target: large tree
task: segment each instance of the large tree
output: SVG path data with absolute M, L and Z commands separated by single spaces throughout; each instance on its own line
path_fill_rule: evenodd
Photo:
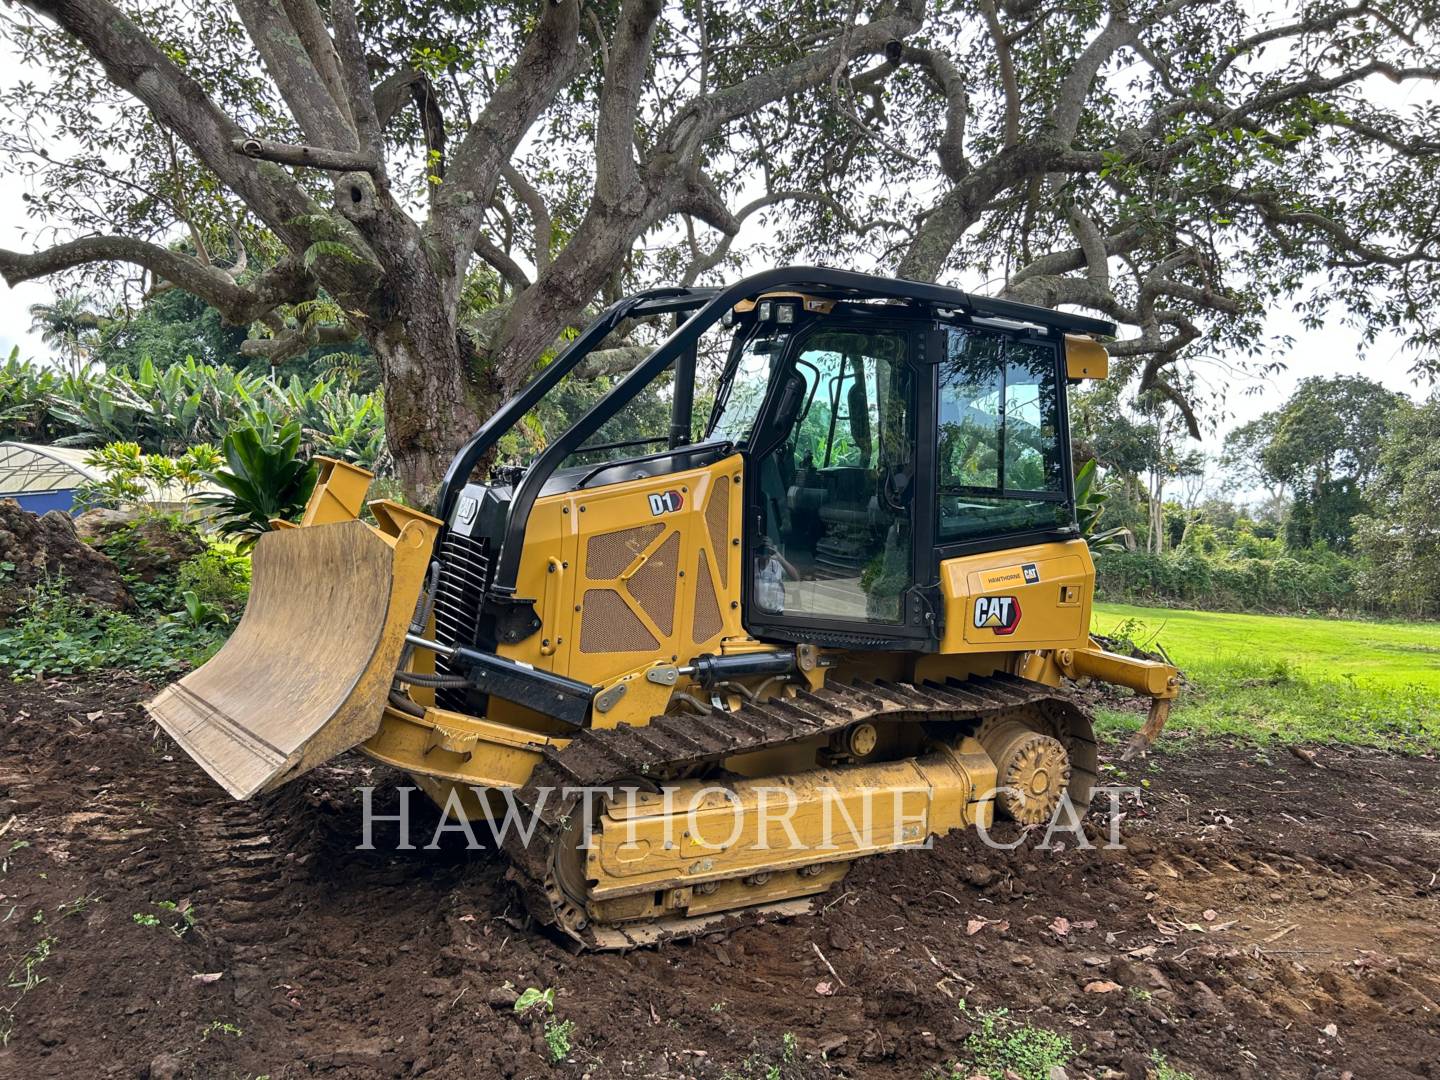
M 1378 452 L 1374 476 L 1366 491 L 1373 510 L 1356 521 L 1356 545 L 1369 559 L 1361 584 L 1368 597 L 1393 612 L 1434 618 L 1440 611 L 1440 393 L 1433 393 L 1425 403 L 1402 401 L 1392 414 Z
M 1242 0 L 980 0 L 931 8 L 915 0 L 776 4 L 442 0 L 237 0 L 230 6 L 24 0 L 8 32 L 48 73 L 0 95 L 12 114 L 0 147 L 37 178 L 34 212 L 75 238 L 32 253 L 0 252 L 0 271 L 12 283 L 99 263 L 137 265 L 204 298 L 233 322 L 266 328 L 249 347 L 275 357 L 359 332 L 379 357 L 388 394 L 390 437 L 402 478 L 416 493 L 434 482 L 456 444 L 596 300 L 628 282 L 693 281 L 730 270 L 732 240 L 751 219 L 767 229 L 751 258 L 816 258 L 988 286 L 1018 299 L 1096 309 L 1136 328 L 1114 351 L 1143 387 L 1171 398 L 1197 432 L 1194 404 L 1173 367 L 1188 355 L 1256 352 L 1264 309 L 1295 295 L 1313 320 L 1338 299 L 1371 329 L 1399 325 L 1423 348 L 1416 362 L 1434 369 L 1428 297 L 1435 293 L 1439 114 L 1432 106 L 1387 105 L 1375 85 L 1434 83 L 1431 5 L 1404 0 L 1312 3 L 1256 17 Z
M 1432 0 L 1335 0 L 1255 6 L 1235 0 L 978 0 L 945 6 L 877 69 L 835 86 L 818 136 L 800 141 L 782 132 L 756 150 L 774 186 L 814 193 L 789 216 L 791 247 L 855 259 L 880 250 L 879 263 L 914 278 L 959 277 L 1014 299 L 1099 311 L 1132 328 L 1111 350 L 1120 372 L 1173 400 L 1198 438 L 1201 416 L 1180 367 L 1188 357 L 1211 362 L 1198 396 L 1220 396 L 1250 355 L 1269 362 L 1261 325 L 1267 310 L 1293 303 L 1312 325 L 1348 317 L 1370 335 L 1397 329 L 1415 348 L 1417 374 L 1440 371 L 1440 330 L 1431 300 L 1440 285 L 1440 108 L 1434 88 L 1440 70 Z
M 1344 546 L 1350 542 L 1352 519 L 1366 508 L 1363 490 L 1377 477 L 1387 430 L 1403 397 L 1371 380 L 1357 376 L 1303 378 L 1286 403 L 1229 433 L 1221 463 L 1245 480 L 1261 482 L 1273 493 L 1289 492 L 1293 502 L 1287 522 L 1287 541 L 1299 548 L 1318 541 Z
M 680 212 L 730 233 L 739 226 L 709 168 L 734 123 L 887 49 L 920 26 L 920 3 L 883 2 L 857 25 L 810 8 L 791 26 L 786 5 L 721 17 L 706 10 L 664 13 L 660 0 L 582 6 L 577 0 L 508 4 L 376 4 L 358 13 L 352 0 L 234 0 L 234 10 L 202 6 L 117 6 L 105 0 L 27 0 L 7 26 L 13 40 L 49 69 L 45 79 L 17 84 L 5 96 L 17 123 L 3 144 L 47 181 L 35 208 L 93 233 L 33 252 L 0 252 L 0 271 L 11 284 L 101 262 L 130 264 L 206 299 L 234 323 L 267 322 L 272 355 L 359 331 L 379 358 L 387 388 L 387 429 L 401 478 L 417 494 L 435 483 L 458 444 L 617 274 L 640 236 Z M 556 214 L 515 160 L 527 137 L 549 142 L 556 187 L 580 201 Z M 478 264 L 490 266 L 505 284 L 496 316 L 480 327 L 461 327 L 459 313 Z M 225 267 L 224 237 L 248 235 L 268 254 L 266 269 L 242 276 Z M 340 317 L 302 333 L 280 313 L 324 294 Z M 742 49 L 748 59 L 732 80 L 714 77 L 706 59 L 716 49 Z M 516 217 L 529 226 L 528 268 L 517 256 Z M 62 158 L 43 143 L 56 130 L 76 149 Z M 166 239 L 181 224 L 189 230 L 194 255 Z

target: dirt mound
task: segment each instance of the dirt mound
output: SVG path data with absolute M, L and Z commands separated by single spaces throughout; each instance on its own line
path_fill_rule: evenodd
M 38 515 L 22 509 L 15 500 L 0 500 L 0 621 L 8 619 L 24 604 L 30 591 L 43 583 L 63 581 L 67 590 L 101 606 L 125 610 L 132 610 L 134 605 L 120 571 L 110 559 L 92 548 L 79 536 L 69 516 L 59 511 Z
M 1146 1078 L 1158 1055 L 1197 1078 L 1411 1078 L 1440 1076 L 1440 891 L 1435 852 L 1440 833 L 1440 763 L 1320 750 L 1321 769 L 1288 755 L 1211 746 L 1202 753 L 1159 756 L 1126 774 L 1107 768 L 1109 781 L 1136 786 L 1122 801 L 1126 850 L 1082 846 L 1071 836 L 1042 851 L 1039 833 L 996 830 L 1015 850 L 991 850 L 969 834 L 861 864 L 810 916 L 630 954 L 576 955 L 526 924 L 496 852 L 427 847 L 438 817 L 418 791 L 408 795 L 413 850 L 395 850 L 395 825 L 376 827 L 376 850 L 359 851 L 362 787 L 374 784 L 375 813 L 396 814 L 403 778 L 351 755 L 274 795 L 236 805 L 145 721 L 138 704 L 154 687 L 111 677 L 17 685 L 0 700 L 0 894 L 0 974 L 13 971 L 0 1002 L 0 1029 L 11 1027 L 0 1076 L 108 1076 L 545 1077 L 801 1078 L 950 1076 L 949 1064 L 968 1061 L 987 1024 L 1008 1038 L 1020 1022 L 1064 1034 L 1073 1046 L 1072 1080 Z M 525 987 L 555 988 L 555 1018 L 574 1021 L 567 1060 L 551 1065 L 541 1020 L 517 1017 L 511 1004 Z
M 100 508 L 83 514 L 75 521 L 76 530 L 81 537 L 106 554 L 126 573 L 148 584 L 174 577 L 181 565 L 205 550 L 205 544 L 196 528 L 171 516 L 152 513 L 134 514 Z

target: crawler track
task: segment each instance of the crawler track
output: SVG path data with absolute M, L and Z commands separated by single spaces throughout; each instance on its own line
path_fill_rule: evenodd
M 515 798 L 538 822 L 528 844 L 512 831 L 504 844 L 531 914 L 543 924 L 554 925 L 586 948 L 625 949 L 671 937 L 682 937 L 744 922 L 738 915 L 778 910 L 773 900 L 758 909 L 739 904 L 724 912 L 613 925 L 597 924 L 561 863 L 576 844 L 575 824 L 580 795 L 557 799 L 553 793 L 569 788 L 619 788 L 695 776 L 735 756 L 769 750 L 840 731 L 858 723 L 961 726 L 978 733 L 988 721 L 1019 712 L 1066 743 L 1075 764 L 1071 786 L 1078 802 L 1087 802 L 1095 780 L 1095 751 L 1088 714 L 1071 697 L 1056 689 L 1003 673 L 938 684 L 875 682 L 828 686 L 789 698 L 746 703 L 734 711 L 658 715 L 646 725 L 585 730 L 561 750 L 547 748 L 545 759 Z M 809 907 L 809 897 L 779 904 L 780 913 L 797 914 Z

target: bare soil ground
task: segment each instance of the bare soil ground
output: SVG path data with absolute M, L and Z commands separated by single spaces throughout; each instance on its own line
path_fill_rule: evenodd
M 1159 755 L 1124 778 L 1149 784 L 1123 821 L 1128 850 L 1035 851 L 1035 838 L 1008 855 L 960 835 L 921 851 L 863 863 L 812 917 L 749 927 L 726 937 L 620 955 L 577 955 L 525 925 L 493 852 L 359 850 L 360 784 L 396 785 L 401 778 L 351 755 L 268 799 L 235 805 L 144 719 L 138 704 L 151 688 L 120 676 L 0 686 L 0 976 L 0 1033 L 10 1026 L 0 1077 L 228 1077 L 753 1076 L 774 1062 L 785 1076 L 929 1077 L 965 1056 L 965 1040 L 988 1009 L 1067 1034 L 1080 1051 L 1069 1075 L 1143 1077 L 1152 1051 L 1198 1077 L 1440 1077 L 1440 762 L 1321 748 L 1317 768 L 1288 752 L 1217 746 Z M 551 1066 L 539 1028 L 514 1015 L 504 984 L 557 988 L 556 1015 L 576 1022 L 570 1060 Z M 437 818 L 417 793 L 415 833 L 426 836 Z M 784 1061 L 787 1032 L 799 1049 Z

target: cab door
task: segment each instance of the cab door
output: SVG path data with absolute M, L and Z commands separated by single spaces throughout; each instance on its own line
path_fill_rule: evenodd
M 928 571 L 917 561 L 916 480 L 923 467 L 918 446 L 920 386 L 934 374 L 919 362 L 926 336 L 908 326 L 849 325 L 828 319 L 818 321 L 791 343 L 751 442 L 745 554 L 747 627 L 759 635 L 802 641 L 911 649 L 932 629 L 914 585 Z M 926 544 L 923 558 L 933 560 L 933 545 Z

